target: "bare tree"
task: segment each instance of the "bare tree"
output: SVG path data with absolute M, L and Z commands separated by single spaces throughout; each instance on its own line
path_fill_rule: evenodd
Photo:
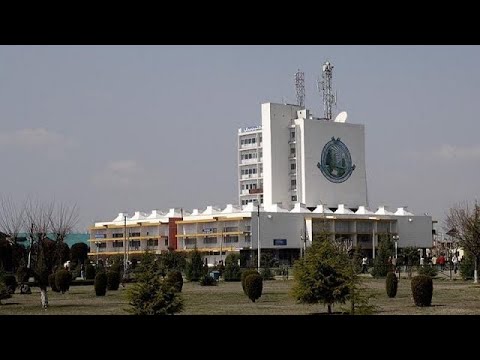
M 56 253 L 57 265 L 61 265 L 62 260 L 62 252 L 64 248 L 64 242 L 68 234 L 72 232 L 74 227 L 77 223 L 79 219 L 79 215 L 77 206 L 75 204 L 71 207 L 62 203 L 59 203 L 52 212 L 50 218 L 50 228 L 52 233 L 55 238 L 56 246 Z
M 25 204 L 18 205 L 8 196 L 4 196 L 0 195 L 0 231 L 6 235 L 6 239 L 12 248 L 12 264 L 14 272 L 15 270 L 15 266 L 17 262 L 20 262 L 18 255 L 17 241 L 19 237 L 18 235 L 22 230 L 24 226 L 24 222 Z
M 478 266 L 480 255 L 480 204 L 476 200 L 472 207 L 467 203 L 459 204 L 451 208 L 448 213 L 445 222 L 447 228 L 454 232 L 460 246 L 475 257 L 474 283 L 478 283 Z
M 51 220 L 54 209 L 54 202 L 47 204 L 43 204 L 36 200 L 28 199 L 25 208 L 26 221 L 29 226 L 27 232 L 30 241 L 30 245 L 27 268 L 32 271 L 39 285 L 41 292 L 41 303 L 43 308 L 48 308 L 48 296 L 47 292 L 48 282 L 48 275 L 52 272 L 53 268 L 51 252 L 51 248 L 47 236 L 50 229 Z
M 16 244 L 19 234 L 24 226 L 24 222 L 25 204 L 19 206 L 8 196 L 4 196 L 0 195 L 0 231 L 7 235 L 8 241 L 12 244 Z

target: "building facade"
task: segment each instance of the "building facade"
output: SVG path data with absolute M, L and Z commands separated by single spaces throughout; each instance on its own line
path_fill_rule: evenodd
M 244 205 L 256 201 L 263 203 L 263 149 L 262 126 L 256 126 L 254 127 L 249 127 L 238 130 L 238 178 L 239 200 L 239 205 Z

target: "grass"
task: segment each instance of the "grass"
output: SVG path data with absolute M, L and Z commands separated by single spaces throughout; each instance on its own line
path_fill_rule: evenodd
M 288 295 L 294 281 L 275 280 L 265 282 L 262 297 L 253 304 L 243 293 L 240 282 L 221 282 L 215 287 L 203 287 L 196 283 L 185 282 L 182 293 L 184 300 L 184 311 L 180 314 L 191 315 L 296 315 L 326 313 L 327 309 L 321 304 L 312 305 L 298 304 Z M 434 286 L 432 306 L 423 308 L 416 307 L 413 303 L 410 287 L 410 280 L 402 278 L 399 283 L 397 295 L 393 300 L 387 297 L 385 289 L 385 279 L 364 278 L 367 291 L 376 297 L 370 301 L 379 308 L 376 314 L 397 315 L 401 314 L 414 315 L 418 314 L 427 315 L 451 315 L 480 314 L 480 286 L 470 282 L 434 279 Z M 117 291 L 107 291 L 107 295 L 103 297 L 96 297 L 92 285 L 71 287 L 67 293 L 63 294 L 48 291 L 50 307 L 46 310 L 41 309 L 40 302 L 40 292 L 38 288 L 32 288 L 32 295 L 13 294 L 12 298 L 3 300 L 0 306 L 0 315 L 86 315 L 123 315 L 128 314 L 124 309 L 128 308 L 128 303 L 125 296 L 126 289 L 121 288 Z M 333 311 L 340 310 L 338 304 Z M 134 286 L 127 283 L 127 287 Z M 348 303 L 343 307 L 348 308 Z

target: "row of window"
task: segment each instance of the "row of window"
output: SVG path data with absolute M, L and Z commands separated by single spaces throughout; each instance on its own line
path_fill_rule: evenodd
M 237 236 L 227 235 L 226 237 L 225 235 L 223 242 L 227 244 L 232 243 L 238 243 L 239 241 L 239 237 Z M 215 237 L 206 237 L 202 240 L 204 244 L 216 244 L 217 242 L 217 238 Z M 185 245 L 196 245 L 196 238 L 187 238 L 183 241 L 185 241 Z M 245 241 L 248 242 L 250 241 L 250 236 L 246 235 L 248 236 L 245 236 Z
M 139 240 L 132 240 L 130 241 L 129 242 L 129 247 L 132 248 L 140 248 L 141 241 Z M 158 240 L 153 239 L 149 239 L 148 241 L 147 239 L 147 246 L 158 246 L 159 243 Z M 115 248 L 123 248 L 123 241 L 113 241 L 112 246 Z M 106 243 L 99 243 L 98 246 L 100 248 L 106 248 Z M 165 239 L 164 240 L 164 245 L 168 247 L 168 238 L 167 238 Z
M 242 153 L 241 156 L 241 160 L 257 159 L 255 158 L 257 158 L 257 154 L 255 151 L 254 153 L 250 152 L 248 153 Z
M 253 138 L 244 138 L 240 140 L 240 143 L 241 145 L 254 144 L 256 143 L 256 139 L 255 137 Z M 262 137 L 260 136 L 259 138 L 259 142 L 262 142 Z
M 246 205 L 255 201 L 255 199 L 248 199 L 246 200 L 242 200 L 241 203 L 242 205 Z M 260 199 L 260 203 L 263 204 L 263 194 Z
M 257 169 L 255 168 L 251 168 L 247 169 L 241 169 L 241 175 L 248 175 L 255 174 L 257 173 Z
M 257 184 L 253 183 L 254 184 L 242 184 L 241 187 L 242 190 L 257 189 Z

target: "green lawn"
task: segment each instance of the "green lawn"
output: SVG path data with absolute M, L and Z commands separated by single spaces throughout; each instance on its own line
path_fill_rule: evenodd
M 321 304 L 313 305 L 298 304 L 288 295 L 294 281 L 275 280 L 264 282 L 264 290 L 261 298 L 254 304 L 244 295 L 239 282 L 231 283 L 221 282 L 215 287 L 203 287 L 195 283 L 185 283 L 182 291 L 185 307 L 181 314 L 196 315 L 293 315 L 325 313 L 327 308 Z M 369 292 L 376 296 L 371 302 L 379 307 L 377 314 L 431 314 L 440 315 L 463 314 L 480 314 L 480 286 L 471 282 L 440 280 L 434 280 L 434 287 L 432 307 L 418 308 L 413 303 L 410 290 L 410 280 L 401 278 L 396 298 L 391 299 L 387 297 L 385 289 L 385 279 L 364 278 Z M 0 306 L 0 315 L 16 314 L 55 315 L 81 315 L 85 314 L 102 315 L 128 314 L 125 310 L 128 306 L 125 296 L 125 289 L 107 292 L 106 297 L 96 297 L 92 286 L 72 286 L 69 292 L 62 294 L 49 291 L 49 308 L 45 310 L 41 309 L 39 289 L 33 287 L 31 295 L 14 294 L 12 298 L 1 301 L 5 304 Z M 340 306 L 335 306 L 333 311 L 338 311 Z

